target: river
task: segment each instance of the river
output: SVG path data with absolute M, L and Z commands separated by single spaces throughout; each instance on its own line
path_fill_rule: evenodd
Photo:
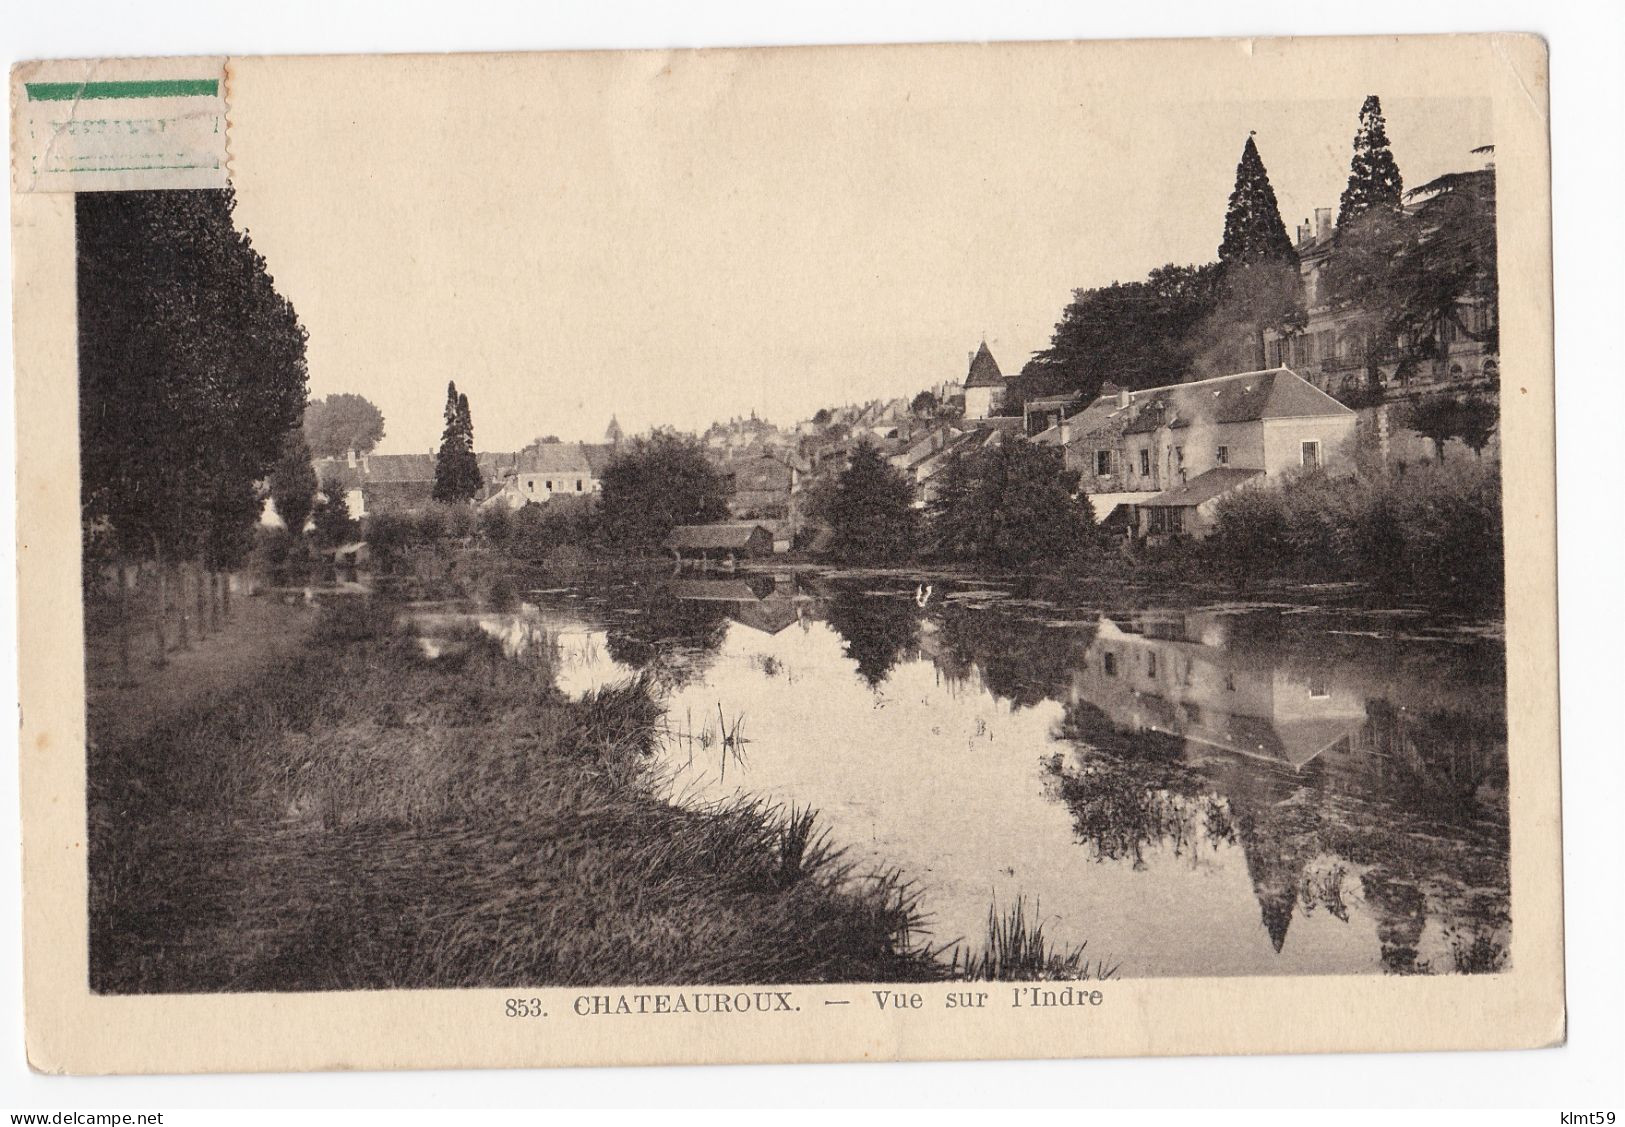
M 1093 604 L 1014 582 L 788 571 L 745 576 L 637 577 L 554 585 L 528 577 L 519 610 L 478 617 L 513 649 L 552 646 L 561 690 L 574 695 L 652 667 L 665 696 L 669 734 L 658 753 L 675 800 L 700 803 L 743 794 L 816 809 L 832 838 L 863 871 L 897 870 L 917 887 L 934 942 L 984 940 L 991 906 L 1003 912 L 1020 899 L 1054 945 L 1118 967 L 1121 976 L 1481 972 L 1503 968 L 1509 939 L 1504 646 L 1499 625 L 1412 607 L 1371 607 L 1345 588 L 1305 589 L 1271 602 L 1225 602 L 1140 588 Z

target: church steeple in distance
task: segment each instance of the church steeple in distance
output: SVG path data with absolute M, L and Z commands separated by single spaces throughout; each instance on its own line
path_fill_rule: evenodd
M 611 445 L 617 445 L 623 440 L 624 436 L 622 429 L 619 424 L 616 416 L 613 413 L 605 433 L 605 441 Z

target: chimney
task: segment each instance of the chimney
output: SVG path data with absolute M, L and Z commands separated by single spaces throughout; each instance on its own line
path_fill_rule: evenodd
M 1060 447 L 1064 449 L 1069 443 L 1071 433 L 1070 420 L 1063 409 L 1057 424 L 1059 443 Z
M 1296 227 L 1297 237 L 1296 241 L 1300 245 L 1309 240 L 1313 229 L 1308 219 L 1306 218 Z
M 1131 401 L 1131 391 L 1125 387 L 1118 388 L 1117 399 L 1117 405 L 1119 409 L 1125 408 L 1129 406 Z
M 1332 209 L 1328 208 L 1315 208 L 1315 214 L 1316 238 L 1317 242 L 1325 242 L 1331 238 L 1333 230 Z

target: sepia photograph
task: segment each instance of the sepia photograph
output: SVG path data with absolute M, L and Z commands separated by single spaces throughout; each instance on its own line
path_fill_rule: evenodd
M 1174 45 L 1034 45 L 480 56 L 164 60 L 161 69 L 14 74 L 15 180 L 31 176 L 70 232 L 71 417 L 77 552 L 51 568 L 76 577 L 83 694 L 82 981 L 88 999 L 495 990 L 486 1012 L 539 1023 L 639 1015 L 833 1021 L 843 1012 L 1089 1010 L 1161 981 L 1307 984 L 1423 1004 L 1407 984 L 1539 974 L 1540 1013 L 1561 1020 L 1561 936 L 1531 903 L 1561 903 L 1561 868 L 1516 868 L 1519 835 L 1557 858 L 1556 820 L 1517 804 L 1556 795 L 1556 719 L 1510 733 L 1509 618 L 1537 658 L 1554 626 L 1552 580 L 1519 575 L 1508 535 L 1549 553 L 1550 516 L 1518 519 L 1503 483 L 1550 479 L 1550 311 L 1539 296 L 1544 232 L 1509 249 L 1497 175 L 1544 184 L 1544 156 L 1492 84 L 1418 80 L 1433 59 L 1469 69 L 1501 40 L 1420 42 L 1389 68 L 1315 69 L 1342 41 L 1281 41 L 1255 58 L 1189 46 L 1192 81 L 1127 79 Z M 1469 1014 L 1447 1006 L 1433 1039 L 1456 1039 Z M 1195 80 L 1275 66 L 1269 82 Z M 1123 1051 L 1174 1051 L 1152 1036 Z

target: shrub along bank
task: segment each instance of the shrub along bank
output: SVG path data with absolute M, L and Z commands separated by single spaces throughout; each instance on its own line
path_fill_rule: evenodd
M 1199 549 L 1215 567 L 1243 580 L 1288 576 L 1356 580 L 1390 594 L 1413 594 L 1456 603 L 1485 605 L 1499 602 L 1505 587 L 1500 462 L 1477 459 L 1409 467 L 1405 472 L 1339 477 L 1319 473 L 1303 476 L 1278 489 L 1240 489 L 1218 502 L 1215 532 Z

